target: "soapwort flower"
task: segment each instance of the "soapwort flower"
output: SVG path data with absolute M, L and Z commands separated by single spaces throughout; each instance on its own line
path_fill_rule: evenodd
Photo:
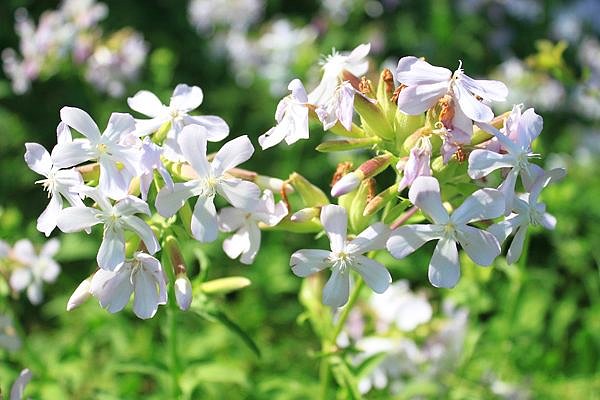
M 327 268 L 331 268 L 332 272 L 331 276 L 323 289 L 323 303 L 332 307 L 340 307 L 348 301 L 350 281 L 350 270 L 354 270 L 360 274 L 370 288 L 377 293 L 383 293 L 389 286 L 391 282 L 391 276 L 386 268 L 382 264 L 363 255 L 369 251 L 383 248 L 390 230 L 382 223 L 377 223 L 370 226 L 351 241 L 347 241 L 347 212 L 343 207 L 336 205 L 327 205 L 322 208 L 320 218 L 326 233 L 329 238 L 331 251 L 316 249 L 302 249 L 293 253 L 290 259 L 290 265 L 294 274 L 300 277 L 306 277 Z
M 127 260 L 121 263 L 112 271 L 100 269 L 92 277 L 89 289 L 90 293 L 98 299 L 102 307 L 113 313 L 120 311 L 127 305 L 133 292 L 134 295 L 133 311 L 139 318 L 144 319 L 153 318 L 160 304 L 166 304 L 167 300 L 166 279 L 161 264 L 157 259 L 145 253 L 136 252 L 131 260 Z
M 439 184 L 436 178 L 422 176 L 415 179 L 409 191 L 409 200 L 419 208 L 432 220 L 433 224 L 423 225 L 408 225 L 398 228 L 392 232 L 386 246 L 389 252 L 396 258 L 401 259 L 415 251 L 427 242 L 433 240 L 439 240 L 429 265 L 429 279 L 433 286 L 448 288 L 454 287 L 458 281 L 460 274 L 460 268 L 457 247 L 457 242 L 461 245 L 471 259 L 478 264 L 486 266 L 491 264 L 501 251 L 499 242 L 491 233 L 468 225 L 471 222 L 499 217 L 503 213 L 504 201 L 502 194 L 494 189 L 479 189 L 470 196 L 450 216 L 442 204 Z
M 270 190 L 265 190 L 260 200 L 256 201 L 252 207 L 247 210 L 231 207 L 227 207 L 220 210 L 218 217 L 219 229 L 224 232 L 235 232 L 232 236 L 224 240 L 223 245 L 223 249 L 230 258 L 234 259 L 240 256 L 240 261 L 245 264 L 252 264 L 261 244 L 261 232 L 259 227 L 259 223 L 263 223 L 267 226 L 275 226 L 289 213 L 283 200 L 275 204 L 273 194 Z
M 176 213 L 190 197 L 198 196 L 191 220 L 191 230 L 193 237 L 202 242 L 210 242 L 216 240 L 218 233 L 217 213 L 214 203 L 214 197 L 218 193 L 236 208 L 248 208 L 260 198 L 260 190 L 256 184 L 228 175 L 227 171 L 246 161 L 252 156 L 254 149 L 247 136 L 238 137 L 226 143 L 216 154 L 213 161 L 209 163 L 206 154 L 206 130 L 198 125 L 191 125 L 184 128 L 178 138 L 178 142 L 185 158 L 198 177 L 187 182 L 174 184 L 173 188 L 163 187 L 159 192 L 156 199 L 156 208 L 161 215 L 168 218 Z
M 140 199 L 131 195 L 123 198 L 112 204 L 105 194 L 101 190 L 84 186 L 79 189 L 81 193 L 93 199 L 99 208 L 87 207 L 72 207 L 63 209 L 59 215 L 57 223 L 59 229 L 66 233 L 84 230 L 98 224 L 104 224 L 103 238 L 97 256 L 97 262 L 100 268 L 112 271 L 125 260 L 125 230 L 133 231 L 142 239 L 150 255 L 160 250 L 160 246 L 152 230 L 144 220 L 134 214 L 140 214 L 150 215 L 150 210 L 147 203 Z
M 411 150 L 408 159 L 403 166 L 400 161 L 396 167 L 398 170 L 403 169 L 403 175 L 399 183 L 398 191 L 400 192 L 412 184 L 417 177 L 422 176 L 431 176 L 432 173 L 430 165 L 430 161 L 432 152 L 432 148 L 430 140 L 426 137 L 422 137 Z

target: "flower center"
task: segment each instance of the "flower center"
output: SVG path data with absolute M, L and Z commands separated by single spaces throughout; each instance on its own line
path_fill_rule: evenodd
M 55 190 L 56 184 L 56 180 L 53 172 L 50 172 L 50 173 L 46 179 L 35 181 L 36 184 L 41 184 L 43 188 L 43 190 L 48 192 L 47 196 L 50 198 Z
M 182 119 L 183 117 L 183 113 L 179 110 L 174 108 L 170 108 L 169 111 L 169 115 L 172 120 L 173 121 L 177 121 Z
M 456 225 L 454 223 L 450 222 L 445 225 L 444 226 L 444 236 L 448 238 L 453 239 L 455 238 L 456 229 Z
M 96 148 L 99 154 L 102 155 L 108 154 L 108 146 L 105 144 L 103 143 L 101 143 L 97 145 Z
M 209 177 L 204 178 L 201 182 L 202 189 L 202 193 L 204 196 L 211 197 L 215 195 L 216 193 L 216 189 L 220 183 L 221 179 L 216 177 L 209 176 Z
M 340 270 L 341 273 L 345 273 L 348 268 L 352 266 L 355 262 L 355 257 L 343 251 L 336 253 L 332 253 L 329 260 L 333 263 L 332 268 L 336 268 Z

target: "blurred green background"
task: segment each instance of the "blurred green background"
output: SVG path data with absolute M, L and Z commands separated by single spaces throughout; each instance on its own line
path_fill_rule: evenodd
M 105 34 L 130 26 L 142 34 L 150 50 L 137 79 L 127 83 L 124 96 L 112 97 L 88 84 L 81 67 L 64 58 L 52 72 L 38 78 L 26 94 L 14 95 L 8 78 L 0 74 L 0 239 L 13 243 L 24 236 L 41 245 L 45 239 L 35 228 L 35 221 L 48 201 L 23 159 L 25 141 L 39 142 L 47 148 L 54 146 L 60 107 L 68 105 L 85 109 L 103 128 L 111 112 L 129 112 L 125 98 L 142 89 L 154 91 L 165 103 L 177 83 L 201 86 L 205 94 L 200 113 L 222 116 L 231 127 L 231 137 L 247 133 L 257 147 L 257 138 L 272 126 L 275 107 L 283 94 L 274 74 L 261 72 L 285 61 L 284 84 L 299 76 L 310 90 L 319 78 L 317 60 L 332 49 L 348 50 L 363 42 L 371 42 L 373 80 L 380 65 L 392 66 L 404 55 L 425 56 L 432 64 L 455 68 L 461 59 L 467 75 L 503 79 L 511 90 L 528 97 L 514 100 L 534 107 L 544 118 L 544 130 L 535 146 L 547 167 L 567 167 L 568 178 L 544 191 L 542 198 L 558 221 L 556 231 L 532 230 L 526 263 L 508 266 L 502 259 L 487 270 L 463 261 L 461 283 L 453 290 L 433 290 L 425 275 L 430 252 L 423 251 L 403 260 L 384 259 L 395 279 L 409 279 L 412 287 L 424 290 L 437 310 L 446 297 L 469 309 L 469 325 L 463 351 L 433 392 L 420 397 L 459 399 L 487 398 L 600 399 L 600 178 L 597 172 L 600 167 L 600 49 L 595 1 L 503 1 L 481 0 L 448 1 L 354 0 L 324 1 L 258 1 L 262 11 L 240 33 L 256 44 L 277 20 L 286 20 L 307 37 L 284 57 L 223 50 L 230 22 L 197 31 L 189 19 L 190 1 L 153 0 L 144 2 L 105 0 L 109 13 L 99 24 Z M 169 398 L 164 368 L 170 355 L 164 341 L 165 311 L 161 306 L 156 317 L 144 322 L 127 310 L 112 316 L 91 300 L 74 312 L 64 312 L 66 301 L 79 282 L 93 271 L 99 236 L 53 232 L 63 243 L 58 258 L 63 270 L 56 284 L 45 286 L 45 304 L 34 308 L 25 297 L 11 298 L 5 283 L 0 311 L 18 320 L 23 347 L 14 353 L 0 349 L 0 386 L 4 394 L 21 369 L 28 366 L 35 374 L 27 392 L 32 398 L 63 399 Z M 189 398 L 314 399 L 318 383 L 318 341 L 307 323 L 297 322 L 303 310 L 297 298 L 301 282 L 288 268 L 289 255 L 298 248 L 316 248 L 314 236 L 264 232 L 262 249 L 252 267 L 227 259 L 221 249 L 221 242 L 201 246 L 210 278 L 243 274 L 253 282 L 248 289 L 216 299 L 228 315 L 252 337 L 263 353 L 260 359 L 223 326 L 184 312 L 177 315 L 183 389 Z M 326 190 L 340 157 L 314 152 L 324 133 L 314 126 L 309 140 L 257 152 L 244 167 L 282 178 L 296 170 Z M 57 1 L 4 0 L 0 4 L 0 48 L 18 48 L 19 39 L 14 30 L 14 12 L 24 6 L 35 21 L 44 10 L 58 8 Z M 243 19 L 233 0 L 222 4 L 231 20 Z M 521 388 L 510 396 L 493 388 L 492 380 Z M 189 264 L 197 268 L 191 241 L 186 251 Z M 370 391 L 366 398 L 388 398 L 384 391 Z M 352 153 L 355 165 L 368 154 Z M 280 34 L 282 49 L 293 41 Z M 511 109 L 507 102 L 496 111 Z

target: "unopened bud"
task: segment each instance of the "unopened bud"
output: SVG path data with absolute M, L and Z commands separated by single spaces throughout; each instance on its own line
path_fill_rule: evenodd
M 320 152 L 330 152 L 343 151 L 366 148 L 370 148 L 375 145 L 381 142 L 381 139 L 377 137 L 368 137 L 364 138 L 356 138 L 336 140 L 331 140 L 323 142 L 316 147 L 316 150 Z
M 171 128 L 171 122 L 169 121 L 164 123 L 163 123 L 152 137 L 152 139 L 155 143 L 160 144 L 165 140 L 168 133 Z
M 345 175 L 332 187 L 331 192 L 331 196 L 337 197 L 350 192 L 356 189 L 364 178 L 364 174 L 359 171 L 354 171 L 356 172 L 351 172 Z
M 174 284 L 174 288 L 176 300 L 178 306 L 181 310 L 186 311 L 189 309 L 192 301 L 192 288 L 191 283 L 186 274 L 180 274 L 176 279 Z
M 471 145 L 475 146 L 493 138 L 493 135 L 485 131 L 475 124 L 473 134 L 471 138 Z M 505 119 L 507 118 L 511 111 L 508 111 L 496 117 L 488 123 L 497 129 L 501 129 L 504 124 Z
M 321 208 L 319 207 L 307 207 L 309 208 L 304 208 L 294 213 L 290 218 L 291 222 L 300 223 L 312 220 L 314 218 L 319 217 Z
M 100 167 L 99 163 L 90 163 L 92 164 L 86 164 L 75 168 L 81 174 L 84 181 L 87 182 L 94 180 L 95 181 L 99 180 L 100 172 Z
M 350 224 L 354 232 L 360 232 L 366 228 L 369 224 L 370 216 L 364 216 L 364 210 L 369 199 L 372 197 L 375 185 L 375 180 L 371 178 L 366 180 L 362 181 L 353 199 L 352 204 L 348 212 L 348 216 Z
M 372 215 L 378 211 L 391 201 L 397 197 L 399 184 L 396 183 L 378 194 L 371 199 L 366 205 L 363 212 L 363 216 L 368 216 Z
M 90 289 L 91 283 L 91 279 L 92 278 L 88 277 L 79 284 L 79 285 L 68 300 L 66 310 L 70 311 L 78 307 L 86 301 L 91 296 Z
M 380 155 L 368 160 L 362 164 L 354 171 L 343 176 L 332 188 L 331 195 L 336 197 L 350 192 L 357 188 L 363 180 L 374 177 L 386 169 L 390 164 L 393 158 L 392 154 L 386 153 L 387 154 Z
M 294 190 L 292 186 L 284 181 L 280 179 L 272 177 L 260 175 L 257 175 L 254 181 L 260 188 L 264 189 L 268 189 L 275 193 L 280 193 L 284 188 L 286 194 L 290 194 L 294 192 Z
M 391 123 L 393 123 L 394 118 L 397 107 L 395 103 L 392 100 L 392 98 L 395 88 L 394 80 L 392 72 L 387 68 L 382 71 L 380 76 L 377 89 L 377 93 L 376 97 L 378 102 L 381 106 L 383 110 L 387 120 Z
M 329 200 L 324 192 L 301 175 L 295 172 L 294 172 L 289 176 L 288 182 L 293 186 L 304 202 L 305 206 L 321 206 L 329 204 Z
M 406 142 L 413 135 L 417 136 L 417 139 L 413 140 L 416 141 L 422 134 L 426 128 L 424 128 L 425 118 L 423 115 L 408 115 L 397 109 L 395 114 L 396 142 L 398 149 L 407 153 L 414 145 Z M 422 132 L 417 134 L 416 132 Z
M 385 114 L 380 105 L 374 103 L 369 99 L 363 96 L 355 96 L 355 101 L 354 103 L 355 109 L 362 118 L 364 127 L 367 132 L 387 140 L 393 140 L 394 136 L 394 132 L 390 123 L 386 118 Z

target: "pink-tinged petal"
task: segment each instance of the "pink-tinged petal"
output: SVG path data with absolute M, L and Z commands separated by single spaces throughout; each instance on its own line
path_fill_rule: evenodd
M 243 226 L 232 235 L 224 240 L 223 245 L 223 249 L 227 256 L 231 258 L 231 259 L 235 259 L 241 255 L 245 251 L 250 248 L 250 244 L 249 233 L 245 226 Z
M 350 280 L 349 274 L 349 270 L 347 269 L 342 273 L 339 268 L 334 268 L 330 277 L 323 289 L 322 300 L 324 304 L 335 308 L 343 306 L 348 301 Z
M 183 117 L 185 125 L 194 124 L 199 125 L 205 128 L 206 132 L 206 137 L 208 141 L 213 142 L 217 142 L 222 140 L 228 136 L 230 131 L 228 125 L 221 117 L 215 116 L 187 116 L 187 115 Z
M 371 225 L 364 230 L 346 246 L 346 252 L 350 254 L 362 254 L 374 250 L 384 249 L 391 232 L 390 228 L 386 225 L 380 222 L 378 222 Z
M 247 181 L 235 178 L 229 178 L 231 179 L 222 180 L 217 188 L 218 193 L 226 199 L 229 203 L 235 207 L 245 209 L 252 209 L 259 200 L 260 194 L 260 188 L 252 182 Z
M 59 250 L 60 246 L 60 242 L 58 239 L 54 238 L 47 241 L 42 248 L 40 252 L 40 257 L 49 258 L 53 257 Z
M 138 217 L 130 215 L 131 216 L 122 216 L 121 220 L 142 239 L 147 249 L 149 254 L 153 254 L 160 250 L 160 246 L 156 238 L 154 233 L 147 223 Z
M 517 231 L 508 249 L 506 259 L 508 264 L 512 264 L 516 263 L 521 256 L 525 240 L 527 233 L 527 226 L 521 226 Z
M 57 144 L 52 151 L 51 157 L 55 166 L 59 168 L 69 168 L 80 164 L 93 158 L 93 155 L 90 149 L 90 145 L 88 141 L 84 139 L 76 139 L 71 142 L 61 143 Z
M 465 87 L 462 81 L 460 80 L 453 85 L 453 89 L 454 96 L 463 113 L 472 120 L 480 122 L 486 122 L 490 121 L 495 117 L 490 107 L 484 104 L 480 101 L 470 92 Z
M 443 82 L 447 85 L 452 75 L 452 72 L 446 68 L 433 66 L 425 61 L 413 56 L 406 56 L 399 60 L 396 70 L 396 77 L 398 81 L 408 86 L 439 83 Z
M 98 127 L 89 114 L 79 108 L 69 107 L 63 107 L 60 111 L 60 116 L 62 121 L 85 136 L 94 143 L 99 141 L 101 135 Z
M 404 87 L 400 92 L 398 98 L 398 109 L 406 114 L 413 115 L 421 114 L 434 106 L 439 99 L 447 93 L 447 89 L 448 83 L 446 81 L 438 83 Z
M 331 253 L 329 251 L 317 249 L 303 249 L 295 252 L 291 255 L 290 261 L 290 265 L 292 268 L 292 272 L 297 276 L 302 277 L 306 277 L 322 270 L 330 266 L 329 257 Z
M 38 218 L 37 221 L 37 230 L 45 234 L 46 237 L 48 237 L 57 225 L 58 216 L 62 210 L 63 203 L 60 195 L 56 195 L 51 197 L 49 202 L 46 208 Z
M 60 273 L 61 269 L 58 263 L 51 259 L 47 259 L 45 267 L 41 273 L 41 277 L 43 281 L 50 283 L 54 282 Z
M 480 265 L 485 266 L 491 265 L 495 258 L 500 254 L 501 250 L 500 244 L 494 235 L 486 231 L 466 225 L 457 229 L 456 236 L 460 244 L 474 262 Z
M 127 304 L 133 291 L 133 287 L 130 276 L 131 268 L 129 264 L 122 264 L 117 271 L 108 271 L 101 269 L 96 272 L 92 278 L 90 286 L 90 293 L 98 299 L 101 306 L 110 312 L 115 313 L 122 310 Z
M 253 263 L 256 256 L 260 248 L 261 240 L 261 232 L 257 224 L 253 222 L 249 222 L 246 226 L 248 234 L 248 243 L 249 245 L 242 254 L 240 261 L 244 264 L 249 265 Z
M 198 199 L 194 208 L 191 220 L 191 229 L 193 237 L 203 243 L 211 242 L 217 239 L 218 233 L 217 215 L 213 196 L 207 197 L 200 196 Z
M 100 268 L 111 271 L 114 271 L 116 267 L 123 263 L 125 259 L 125 242 L 124 233 L 121 229 L 105 228 L 102 241 L 98 253 L 96 260 Z
M 57 221 L 57 225 L 60 230 L 66 233 L 76 232 L 87 229 L 102 222 L 97 216 L 100 212 L 98 210 L 88 207 L 71 207 L 62 210 L 59 214 Z
M 37 281 L 33 281 L 27 288 L 27 289 L 26 293 L 29 300 L 33 305 L 40 305 L 43 300 L 43 295 L 42 286 L 41 282 Z
M 193 181 L 182 183 L 175 183 L 172 189 L 164 187 L 160 190 L 156 197 L 155 206 L 160 215 L 166 218 L 168 218 L 172 216 L 184 205 L 185 201 L 191 197 L 199 194 L 198 182 Z
M 460 79 L 460 83 L 470 92 L 486 100 L 500 101 L 504 101 L 508 95 L 508 88 L 504 83 L 494 80 L 476 80 L 466 75 L 461 74 Z
M 136 272 L 135 271 L 132 278 L 134 289 L 134 300 L 133 309 L 135 314 L 142 319 L 148 319 L 154 316 L 158 308 L 158 296 L 157 285 L 151 273 L 147 273 L 142 268 L 138 268 Z
M 496 218 L 503 214 L 505 206 L 505 199 L 500 191 L 493 189 L 486 188 L 478 190 L 464 200 L 464 202 L 452 213 L 451 220 L 456 224 L 465 224 L 470 222 Z
M 330 247 L 332 252 L 337 253 L 345 249 L 347 233 L 347 214 L 345 209 L 338 205 L 327 205 L 322 207 L 320 217 L 321 222 L 330 241 Z
M 356 263 L 352 265 L 352 268 L 356 270 L 362 277 L 367 285 L 376 293 L 382 293 L 386 291 L 392 280 L 392 278 L 388 270 L 383 265 L 376 261 L 364 256 L 356 256 Z
M 147 215 L 151 215 L 150 210 L 148 204 L 144 201 L 132 195 L 129 195 L 124 198 L 120 200 L 116 203 L 114 207 L 119 215 L 129 215 L 139 213 Z
M 215 157 L 211 164 L 211 169 L 215 177 L 216 176 L 221 176 L 228 170 L 235 167 L 249 159 L 255 151 L 247 135 L 243 135 L 232 140 L 224 144 L 215 156 Z
M 32 374 L 30 370 L 26 368 L 21 371 L 18 377 L 11 388 L 10 395 L 10 400 L 22 400 L 24 396 L 25 386 L 29 383 L 32 378 Z
M 127 196 L 129 185 L 129 180 L 125 177 L 124 170 L 119 170 L 116 163 L 110 159 L 100 158 L 100 174 L 98 188 L 105 196 L 117 200 Z
M 16 268 L 11 274 L 9 281 L 10 286 L 14 291 L 19 292 L 23 290 L 31 284 L 32 280 L 32 274 L 30 268 Z
M 288 88 L 289 91 L 290 89 L 292 98 L 297 101 L 302 103 L 306 103 L 308 102 L 308 98 L 307 93 L 302 82 L 298 79 L 294 79 L 289 83 Z
M 245 222 L 249 212 L 247 211 L 232 207 L 223 208 L 219 211 L 218 218 L 219 229 L 224 232 L 232 232 L 240 228 Z
M 543 118 L 539 115 L 535 113 L 533 108 L 528 108 L 521 116 L 518 122 L 517 135 L 517 140 L 522 149 L 526 150 L 531 148 L 531 143 L 539 136 L 543 128 Z
M 460 277 L 460 268 L 456 243 L 452 240 L 445 238 L 440 240 L 435 248 L 434 252 L 429 264 L 428 275 L 430 281 L 433 286 L 441 288 L 451 288 L 456 285 Z
M 497 189 L 503 194 L 505 202 L 505 215 L 508 216 L 511 212 L 513 207 L 513 203 L 515 198 L 515 187 L 518 174 L 517 168 L 513 168 L 508 174 L 505 179 Z
M 190 86 L 186 84 L 178 84 L 174 90 L 173 94 L 170 101 L 170 107 L 178 110 L 189 111 L 193 110 L 199 107 L 203 100 L 203 92 L 199 87 L 195 86 Z
M 24 158 L 26 162 L 30 169 L 43 176 L 48 176 L 52 168 L 52 161 L 50 155 L 46 149 L 41 145 L 37 143 L 25 143 L 26 151 Z
M 410 201 L 425 213 L 437 224 L 445 224 L 449 219 L 448 213 L 442 205 L 440 191 L 439 183 L 436 178 L 432 177 L 420 176 L 415 179 L 409 191 L 409 197 Z
M 150 117 L 156 117 L 163 111 L 164 107 L 162 103 L 158 97 L 154 94 L 146 90 L 142 90 L 137 92 L 134 96 L 127 99 L 127 102 L 130 108 L 140 113 Z
M 396 229 L 392 232 L 387 242 L 386 246 L 391 255 L 398 259 L 403 258 L 412 253 L 429 241 L 443 238 L 443 227 L 439 225 L 407 225 Z
M 501 154 L 483 149 L 476 149 L 469 155 L 468 164 L 468 175 L 473 179 L 479 179 L 490 174 L 492 172 L 501 168 L 512 168 L 515 163 L 514 159 L 512 156 L 505 154 Z
M 189 125 L 184 127 L 178 137 L 177 142 L 184 157 L 200 177 L 208 177 L 210 173 L 210 166 L 206 157 L 207 134 L 205 128 L 198 125 Z

